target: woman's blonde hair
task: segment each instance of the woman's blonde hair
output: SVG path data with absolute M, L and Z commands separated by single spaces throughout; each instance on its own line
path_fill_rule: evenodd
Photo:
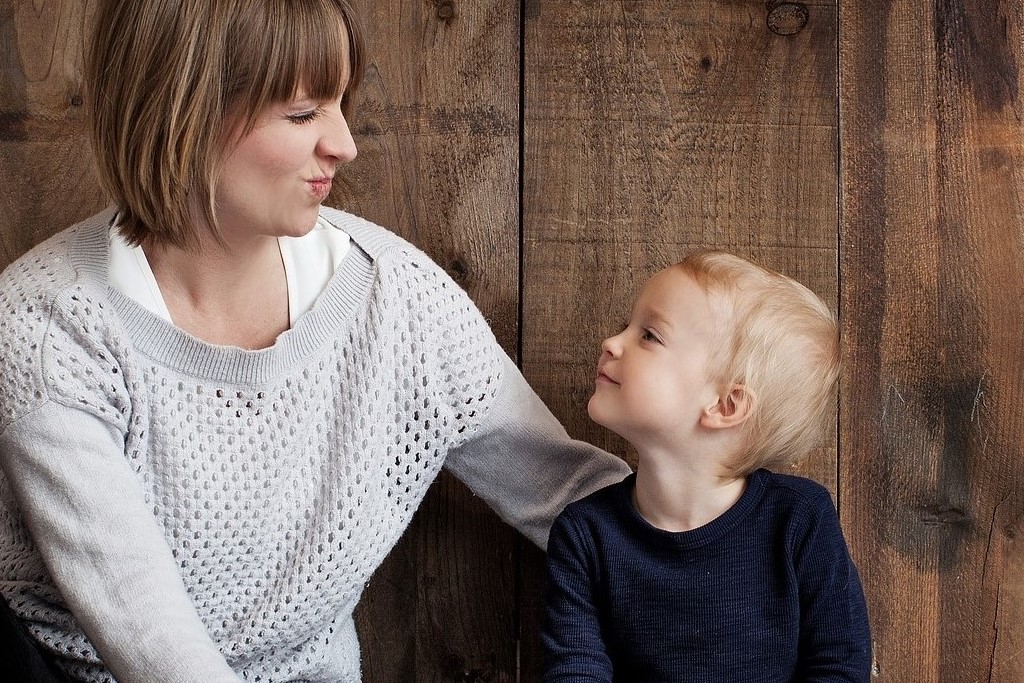
M 365 49 L 355 15 L 345 0 L 105 0 L 98 8 L 86 57 L 86 88 L 91 137 L 100 183 L 119 207 L 120 232 L 134 245 L 148 239 L 192 250 L 198 246 L 197 218 L 208 226 L 219 241 L 214 192 L 221 162 L 231 141 L 250 132 L 267 105 L 292 99 L 301 86 L 309 97 L 320 100 L 344 97 L 343 110 L 349 114 L 349 97 L 362 77 Z
M 837 386 L 840 369 L 840 351 L 837 321 L 828 306 L 808 288 L 790 278 L 729 253 L 717 251 L 700 251 L 675 264 L 700 285 L 725 312 L 720 361 L 714 369 L 713 379 L 721 380 L 723 388 L 738 384 L 748 387 L 755 397 L 753 412 L 743 426 L 744 437 L 738 458 L 728 465 L 737 476 L 744 476 L 761 467 L 780 468 L 802 459 L 821 443 L 835 423 Z

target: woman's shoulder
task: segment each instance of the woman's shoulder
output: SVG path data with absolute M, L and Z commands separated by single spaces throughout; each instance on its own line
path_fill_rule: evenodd
M 385 281 L 391 277 L 409 286 L 418 283 L 432 290 L 437 289 L 442 292 L 450 289 L 462 295 L 464 291 L 434 259 L 416 245 L 390 230 L 359 216 L 335 208 L 321 207 L 320 218 L 343 231 L 351 238 L 352 242 L 374 262 L 377 273 Z
M 112 208 L 108 208 L 51 236 L 33 247 L 7 266 L 0 274 L 0 297 L 10 300 L 30 299 L 35 300 L 54 298 L 61 292 L 90 280 L 90 275 L 99 275 L 106 266 L 109 255 L 107 228 L 116 211 Z
M 0 341 L 4 346 L 33 348 L 42 344 L 43 336 L 53 337 L 58 334 L 57 328 L 68 330 L 79 336 L 95 329 L 97 320 L 104 314 L 107 294 L 102 274 L 108 258 L 109 240 L 106 226 L 114 212 L 109 209 L 48 238 L 18 258 L 0 273 Z
M 360 217 L 337 209 L 322 207 L 320 218 L 349 235 L 353 243 L 369 257 L 374 264 L 376 286 L 385 292 L 406 302 L 419 311 L 420 304 L 430 302 L 441 310 L 461 311 L 475 318 L 479 312 L 463 287 L 453 279 L 450 274 L 421 249 L 389 230 Z
M 366 219 L 339 209 L 323 206 L 320 211 L 320 218 L 347 234 L 357 246 L 369 255 L 372 259 L 376 260 L 388 252 L 396 250 L 419 255 L 423 252 L 395 233 Z
M 100 377 L 94 370 L 111 365 L 109 349 L 104 336 L 110 326 L 105 318 L 109 312 L 105 288 L 97 286 L 90 270 L 96 268 L 94 261 L 103 261 L 107 240 L 106 223 L 113 214 L 108 210 L 54 235 L 25 253 L 0 274 L 0 346 L 6 350 L 0 357 L 0 395 L 0 408 L 5 419 L 27 411 L 46 396 L 58 396 L 66 384 L 77 402 L 84 395 L 80 389 L 94 377 Z

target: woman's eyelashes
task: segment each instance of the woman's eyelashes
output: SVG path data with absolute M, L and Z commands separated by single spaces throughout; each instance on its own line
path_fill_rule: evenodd
M 288 115 L 288 119 L 292 122 L 300 125 L 312 122 L 320 116 L 323 112 L 322 107 L 317 107 L 311 110 L 300 113 Z
M 314 108 L 287 115 L 287 118 L 294 123 L 299 124 L 303 124 L 310 123 L 326 113 L 327 110 L 333 106 L 338 111 L 342 112 L 342 117 L 348 104 L 350 93 L 346 91 L 339 100 L 322 102 Z

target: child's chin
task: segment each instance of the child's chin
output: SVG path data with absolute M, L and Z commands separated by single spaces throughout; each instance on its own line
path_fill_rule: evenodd
M 588 414 L 592 421 L 601 426 L 605 427 L 614 431 L 614 427 L 602 412 L 594 397 L 592 397 L 588 404 L 587 409 Z

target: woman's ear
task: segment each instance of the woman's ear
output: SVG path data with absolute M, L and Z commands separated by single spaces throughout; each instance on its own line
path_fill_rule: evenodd
M 708 429 L 724 429 L 738 426 L 742 424 L 752 415 L 756 402 L 756 396 L 750 388 L 741 384 L 733 384 L 726 393 L 719 396 L 717 402 L 704 408 L 701 414 L 700 421 L 701 426 Z

